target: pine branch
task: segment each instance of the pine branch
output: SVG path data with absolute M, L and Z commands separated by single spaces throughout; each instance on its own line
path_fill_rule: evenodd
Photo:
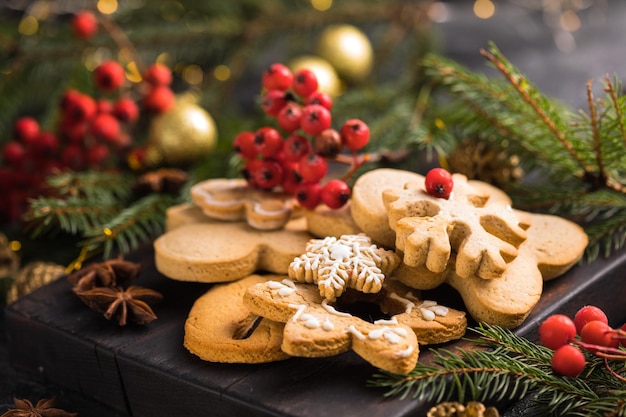
M 626 416 L 626 390 L 619 380 L 607 372 L 602 359 L 589 354 L 587 369 L 579 378 L 561 377 L 552 372 L 550 362 L 551 350 L 516 335 L 508 329 L 482 324 L 473 330 L 479 335 L 475 349 L 466 349 L 453 352 L 443 349 L 430 351 L 434 354 L 434 365 L 418 364 L 414 370 L 406 375 L 383 373 L 375 374 L 369 382 L 370 386 L 386 389 L 385 396 L 397 396 L 403 399 L 412 398 L 416 400 L 436 403 L 453 400 L 463 403 L 468 399 L 486 402 L 495 402 L 519 400 L 531 394 L 536 406 L 535 414 L 560 416 L 573 415 L 598 416 L 609 415 Z

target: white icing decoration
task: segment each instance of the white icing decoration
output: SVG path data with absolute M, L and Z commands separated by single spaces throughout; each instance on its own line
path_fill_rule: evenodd
M 292 316 L 292 321 L 296 322 L 307 307 L 306 305 L 289 304 L 288 306 L 293 309 L 295 309 L 297 310 L 293 317 Z
M 377 340 L 383 337 L 391 344 L 395 344 L 399 343 L 402 337 L 406 337 L 407 333 L 405 329 L 401 328 L 391 328 L 387 326 L 383 326 L 368 333 L 368 337 L 373 340 Z
M 398 357 L 405 358 L 409 357 L 413 352 L 414 350 L 414 346 L 410 345 L 405 349 L 400 351 L 396 352 L 396 354 Z
M 324 299 L 321 304 L 323 308 L 331 314 L 344 317 L 349 317 L 353 316 L 351 314 L 339 311 L 329 304 L 327 299 Z
M 322 325 L 322 329 L 326 331 L 332 331 L 334 328 L 335 327 L 333 323 L 326 317 L 324 322 Z
M 398 323 L 397 319 L 395 316 L 388 320 L 382 319 L 374 321 L 374 324 L 377 325 L 397 325 Z
M 354 325 L 350 325 L 346 330 L 347 334 L 348 333 L 354 334 L 357 338 L 361 340 L 365 340 L 366 338 L 364 334 L 362 333 L 357 329 L 356 329 Z
M 274 281 L 269 281 L 268 286 L 273 290 L 278 290 L 278 295 L 282 297 L 288 296 L 292 294 L 296 291 L 296 287 L 292 280 L 284 279 L 280 282 Z
M 302 321 L 305 327 L 312 329 L 320 327 L 320 323 L 318 319 L 313 315 L 308 313 L 302 313 L 300 317 L 300 321 Z
M 427 321 L 431 321 L 435 320 L 436 316 L 444 317 L 448 315 L 449 309 L 444 306 L 438 305 L 436 301 L 429 300 L 425 300 L 419 305 L 419 309 L 423 319 Z
M 394 292 L 392 292 L 389 296 L 389 297 L 398 301 L 399 301 L 405 305 L 405 313 L 409 315 L 412 311 L 412 310 L 415 305 L 412 301 L 406 298 L 400 296 Z
M 420 312 L 424 320 L 429 321 L 433 321 L 435 318 L 435 313 L 432 311 L 426 308 L 419 308 Z

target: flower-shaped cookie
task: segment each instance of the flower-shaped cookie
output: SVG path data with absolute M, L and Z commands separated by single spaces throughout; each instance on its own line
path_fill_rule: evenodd
M 229 221 L 245 220 L 252 227 L 259 230 L 274 230 L 282 228 L 296 214 L 295 210 L 296 206 L 294 196 L 287 193 L 270 192 L 249 187 L 246 181 L 242 179 L 211 179 L 199 183 L 193 186 L 190 191 L 191 196 L 195 204 L 201 208 L 205 215 L 213 219 Z
M 368 293 L 380 292 L 386 275 L 390 274 L 400 262 L 400 258 L 392 251 L 379 248 L 371 242 L 370 238 L 363 234 L 356 235 L 343 235 L 338 238 L 330 236 L 323 239 L 311 239 L 306 246 L 306 253 L 294 259 L 289 267 L 288 272 L 290 278 L 300 282 L 317 283 L 321 295 L 331 301 L 342 294 L 347 288 L 351 288 Z
M 507 263 L 512 261 L 517 255 L 517 248 L 526 238 L 525 230 L 529 225 L 520 221 L 509 205 L 505 205 L 498 202 L 490 203 L 490 196 L 477 193 L 473 187 L 469 185 L 465 176 L 457 174 L 453 175 L 454 189 L 448 200 L 430 196 L 419 183 L 407 183 L 402 190 L 390 189 L 383 192 L 383 201 L 388 213 L 389 225 L 396 233 L 396 248 L 404 253 L 403 261 L 407 265 L 415 267 L 425 265 L 428 270 L 436 273 L 445 271 L 452 252 L 456 252 L 456 273 L 462 277 L 477 276 L 488 279 L 499 277 L 504 273 Z

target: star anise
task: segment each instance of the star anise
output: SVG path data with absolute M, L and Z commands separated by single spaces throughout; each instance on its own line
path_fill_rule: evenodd
M 119 287 L 96 287 L 89 289 L 75 292 L 82 301 L 93 310 L 103 314 L 106 319 L 116 318 L 120 326 L 124 326 L 130 321 L 140 324 L 144 324 L 154 321 L 157 317 L 148 303 L 155 303 L 162 300 L 162 295 L 158 292 L 150 289 L 137 286 L 130 286 L 126 289 Z
M 171 194 L 178 193 L 184 184 L 188 181 L 189 177 L 185 171 L 173 168 L 162 168 L 148 172 L 139 177 L 132 186 L 133 193 L 138 196 L 142 196 L 153 193 L 169 193 Z
M 140 264 L 120 259 L 112 259 L 106 261 L 90 264 L 68 275 L 68 279 L 74 286 L 74 291 L 82 291 L 97 287 L 111 287 L 123 285 L 133 280 L 138 276 L 141 266 Z
M 20 399 L 14 398 L 14 403 L 16 408 L 9 410 L 0 416 L 1 417 L 73 417 L 77 416 L 77 413 L 73 413 L 54 407 L 56 399 L 53 396 L 52 398 L 39 400 L 35 406 L 31 401 L 24 399 Z

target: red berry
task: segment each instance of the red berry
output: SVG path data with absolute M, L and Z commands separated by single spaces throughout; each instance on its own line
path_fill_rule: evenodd
M 93 167 L 97 167 L 102 166 L 109 157 L 110 152 L 107 146 L 101 143 L 96 143 L 87 149 L 85 155 L 86 161 L 89 165 Z
M 279 112 L 277 116 L 277 122 L 280 127 L 285 131 L 290 133 L 300 128 L 300 123 L 302 116 L 302 110 L 300 106 L 294 102 L 288 102 Z
M 10 165 L 17 166 L 21 164 L 24 160 L 26 156 L 26 151 L 23 145 L 16 141 L 9 141 L 4 145 L 2 154 L 4 163 Z
M 427 193 L 434 197 L 447 199 L 451 194 L 453 187 L 453 182 L 452 175 L 446 170 L 442 168 L 432 168 L 427 174 L 425 178 L 425 185 Z
M 291 194 L 295 194 L 297 187 L 302 184 L 302 178 L 297 168 L 297 163 L 289 162 L 283 162 L 283 179 L 281 185 L 284 191 Z
M 146 110 L 156 113 L 163 113 L 169 110 L 174 106 L 176 98 L 172 90 L 166 86 L 158 86 L 149 90 L 147 94 L 143 98 L 143 105 Z
M 306 99 L 306 104 L 318 104 L 326 107 L 329 111 L 332 110 L 333 101 L 330 95 L 324 92 L 317 91 L 309 95 Z
M 64 148 L 61 154 L 61 163 L 64 167 L 74 171 L 78 171 L 82 170 L 85 166 L 85 160 L 84 156 L 83 151 L 80 146 L 74 144 L 70 144 Z
M 279 154 L 283 147 L 284 142 L 279 132 L 275 129 L 271 127 L 262 127 L 255 132 L 254 142 L 257 153 L 266 158 L 274 158 Z
M 314 153 L 310 153 L 301 158 L 298 166 L 298 170 L 304 181 L 309 182 L 318 182 L 326 176 L 328 169 L 328 165 L 325 159 L 319 155 Z
M 113 105 L 111 101 L 104 99 L 98 99 L 96 102 L 97 113 L 112 113 L 113 111 Z
M 582 329 L 587 323 L 591 321 L 598 320 L 608 324 L 608 319 L 605 313 L 599 308 L 595 306 L 587 305 L 578 310 L 574 317 L 574 322 L 576 326 L 577 334 L 581 333 Z
M 77 38 L 86 40 L 91 38 L 97 33 L 98 29 L 98 24 L 96 16 L 92 12 L 84 10 L 86 11 L 81 11 L 74 15 L 72 22 L 72 29 L 73 33 Z
M 57 137 L 53 133 L 47 132 L 41 132 L 36 139 L 32 144 L 32 148 L 34 152 L 41 156 L 48 158 L 52 157 L 59 149 L 59 142 Z
M 16 120 L 13 125 L 13 135 L 15 139 L 20 140 L 23 144 L 28 144 L 37 138 L 40 132 L 40 128 L 38 122 L 34 118 L 25 116 L 27 117 L 22 117 Z
M 161 86 L 168 86 L 172 83 L 172 79 L 173 79 L 171 70 L 166 66 L 162 64 L 156 63 L 149 66 L 146 70 L 144 74 L 143 79 L 149 84 L 154 87 Z
M 111 92 L 115 91 L 121 87 L 125 79 L 125 75 L 123 67 L 116 61 L 109 60 L 99 65 L 94 72 L 94 81 L 97 88 L 102 91 L 107 92 Z
M 287 99 L 284 91 L 275 89 L 266 92 L 263 96 L 261 102 L 261 107 L 264 112 L 268 115 L 273 117 L 277 117 L 282 108 L 287 104 Z
M 91 132 L 96 138 L 104 140 L 110 142 L 114 141 L 118 137 L 120 133 L 120 126 L 118 120 L 113 116 L 107 113 L 103 113 L 96 116 L 92 123 L 91 128 Z
M 247 159 L 251 159 L 255 158 L 258 154 L 255 144 L 255 135 L 253 132 L 245 131 L 238 134 L 233 141 L 233 150 L 242 158 Z
M 81 143 L 84 139 L 88 130 L 89 125 L 88 122 L 80 121 L 76 121 L 69 117 L 64 117 L 59 126 L 59 134 L 61 138 L 68 142 L 73 143 Z
M 350 197 L 351 192 L 349 186 L 342 180 L 335 179 L 327 182 L 323 187 L 321 193 L 321 198 L 322 202 L 332 209 L 336 209 L 340 208 L 346 204 Z
M 623 325 L 622 326 L 620 330 L 624 333 L 621 335 L 619 335 L 619 341 L 622 346 L 626 347 L 626 323 Z
M 269 159 L 260 161 L 253 174 L 255 176 L 254 181 L 255 186 L 265 190 L 269 190 L 281 184 L 283 177 L 283 169 L 279 162 Z
M 66 116 L 68 118 L 75 122 L 82 121 L 86 121 L 91 119 L 97 114 L 97 104 L 93 98 L 84 94 L 79 93 L 77 94 L 72 94 L 66 95 L 66 99 L 62 105 Z
M 280 90 L 285 91 L 292 85 L 293 75 L 290 69 L 284 65 L 279 63 L 274 63 L 265 70 L 262 75 L 262 85 L 269 90 Z
M 247 161 L 242 171 L 242 175 L 246 180 L 249 186 L 253 187 L 257 187 L 256 181 L 258 174 L 257 172 L 261 169 L 261 165 L 263 161 L 258 159 L 253 159 L 248 161 Z
M 364 147 L 369 142 L 370 132 L 368 125 L 359 119 L 352 119 L 345 122 L 341 128 L 340 132 L 343 144 L 349 149 L 353 151 L 357 151 Z
M 303 207 L 311 210 L 318 206 L 321 200 L 321 192 L 322 188 L 319 183 L 306 183 L 300 185 L 295 189 L 294 193 L 299 204 Z
M 305 106 L 302 111 L 301 127 L 304 132 L 313 136 L 319 135 L 322 132 L 331 126 L 331 114 L 329 110 L 323 106 L 318 104 L 311 104 Z
M 297 94 L 302 97 L 308 97 L 318 89 L 318 81 L 316 76 L 314 72 L 310 70 L 306 69 L 301 69 L 296 71 L 293 78 L 292 87 L 293 91 Z
M 286 160 L 292 162 L 299 162 L 303 156 L 307 155 L 311 150 L 311 145 L 308 139 L 303 136 L 299 135 L 290 135 L 285 141 L 283 148 L 283 155 Z
M 615 348 L 619 345 L 619 341 L 614 330 L 605 322 L 598 320 L 594 320 L 587 323 L 582 329 L 580 334 L 581 340 L 585 343 L 606 347 L 611 347 Z
M 573 321 L 568 316 L 561 314 L 555 314 L 550 316 L 540 325 L 539 332 L 539 336 L 542 343 L 547 347 L 551 349 L 556 349 L 573 341 L 576 335 L 576 328 Z
M 575 346 L 567 344 L 562 346 L 555 351 L 552 358 L 552 368 L 557 374 L 570 377 L 576 377 L 583 371 L 586 361 L 582 352 Z
M 123 97 L 118 99 L 113 108 L 113 113 L 116 118 L 122 122 L 127 123 L 134 123 L 139 117 L 139 108 L 137 104 L 133 99 L 127 97 Z

